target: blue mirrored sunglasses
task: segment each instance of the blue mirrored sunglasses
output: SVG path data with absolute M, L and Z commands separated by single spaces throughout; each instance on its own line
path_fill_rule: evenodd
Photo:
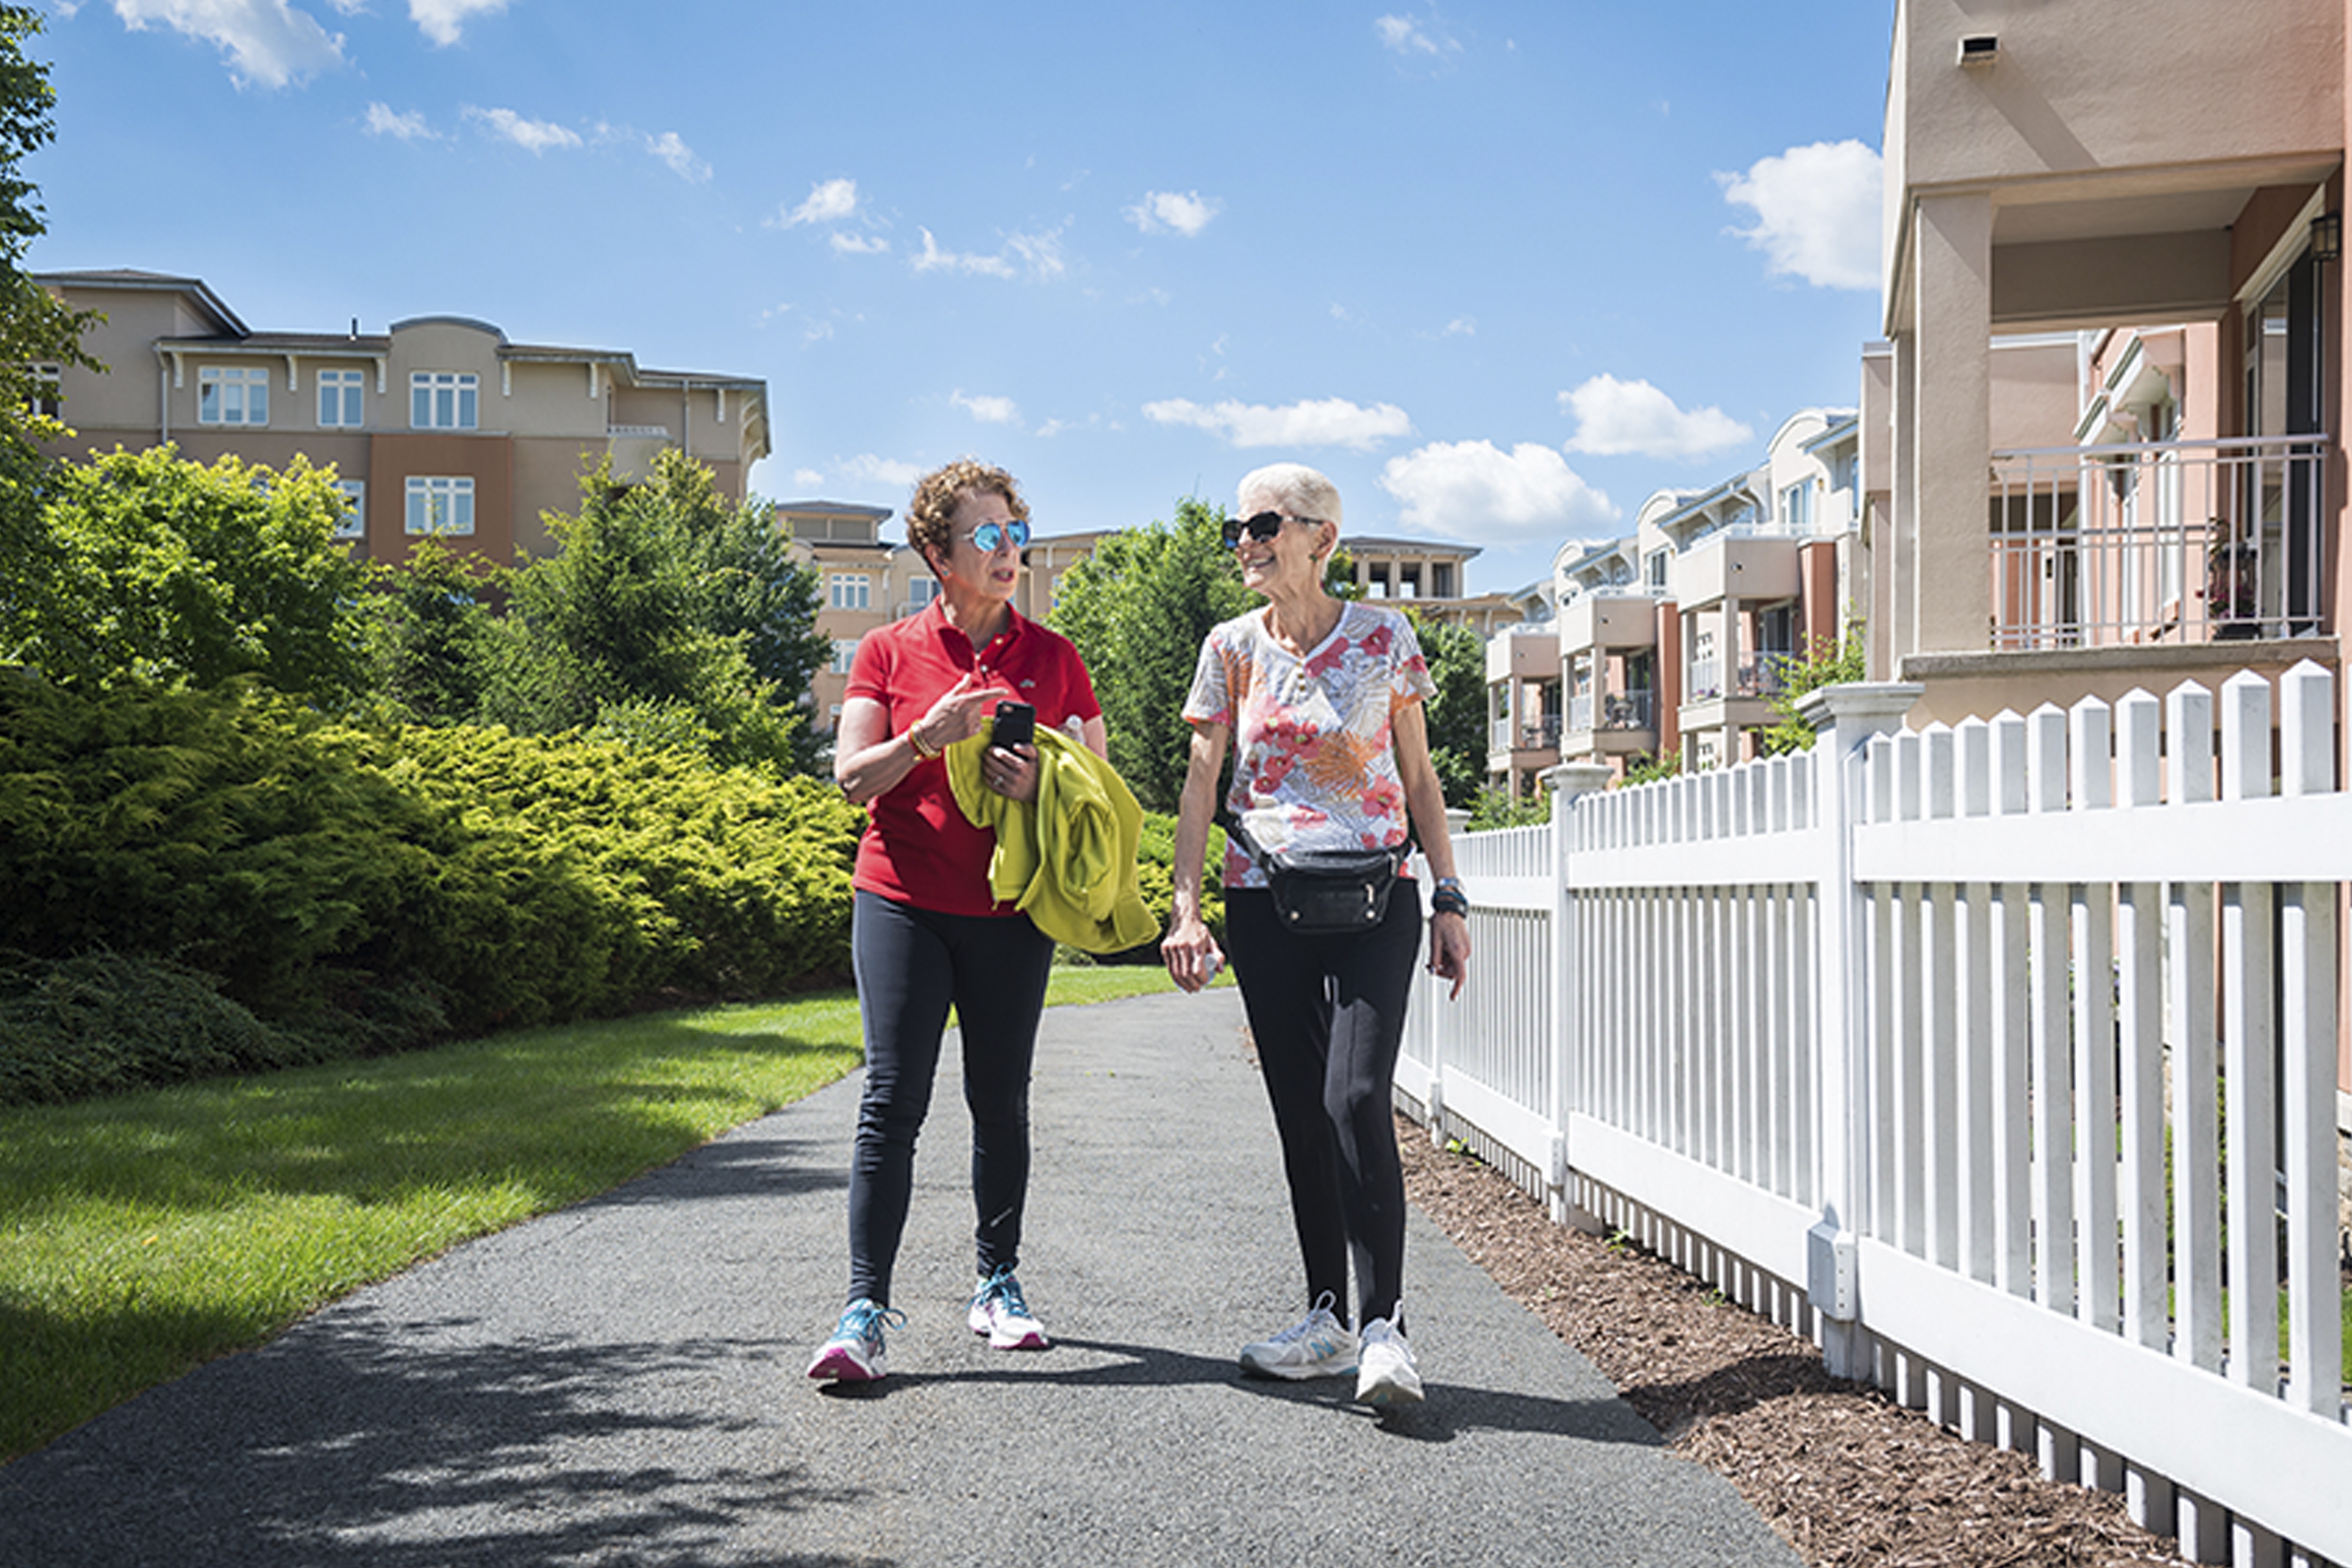
M 1003 523 L 991 521 L 981 524 L 963 537 L 983 552 L 994 553 L 1008 539 L 1016 549 L 1026 547 L 1031 538 L 1030 525 L 1025 521 L 1015 520 Z

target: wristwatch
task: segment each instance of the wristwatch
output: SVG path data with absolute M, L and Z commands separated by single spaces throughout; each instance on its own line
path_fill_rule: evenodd
M 1436 879 L 1430 900 L 1432 913 L 1448 913 L 1466 917 L 1471 906 L 1458 877 L 1444 877 Z

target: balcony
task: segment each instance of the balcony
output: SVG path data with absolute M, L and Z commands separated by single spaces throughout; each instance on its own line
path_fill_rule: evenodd
M 2000 652 L 2158 644 L 2189 645 L 2321 633 L 2327 437 L 2313 435 L 2110 445 L 2001 452 L 1994 454 L 1991 539 L 1991 647 Z
M 1729 689 L 1725 687 L 1723 660 L 1712 658 L 1691 660 L 1687 676 L 1688 685 L 1683 699 L 1685 706 L 1727 698 L 1759 700 L 1777 694 L 1782 689 L 1785 667 L 1798 657 L 1790 650 L 1758 650 L 1748 658 L 1731 667 Z
M 1548 716 L 1539 721 L 1516 725 L 1508 719 L 1493 720 L 1490 728 L 1490 748 L 1496 752 L 1507 751 L 1538 751 L 1558 748 L 1561 731 L 1561 720 L 1557 716 Z
M 1601 700 L 1598 725 L 1594 721 L 1594 700 L 1590 694 L 1570 699 L 1567 728 L 1571 732 L 1646 731 L 1654 728 L 1654 694 L 1652 690 L 1643 689 L 1610 694 Z

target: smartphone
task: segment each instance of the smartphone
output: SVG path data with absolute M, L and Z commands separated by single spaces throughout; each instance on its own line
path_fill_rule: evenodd
M 1034 743 L 1036 711 L 1033 704 L 1007 700 L 996 705 L 991 742 L 992 746 L 1010 750 L 1019 745 Z

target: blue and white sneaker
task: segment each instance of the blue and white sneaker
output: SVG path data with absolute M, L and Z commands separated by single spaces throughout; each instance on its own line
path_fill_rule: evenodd
M 1334 1297 L 1327 1290 L 1302 1321 L 1267 1339 L 1244 1345 L 1239 1357 L 1241 1369 L 1253 1375 L 1290 1380 L 1344 1375 L 1357 1371 L 1360 1345 L 1356 1334 L 1339 1321 L 1332 1310 Z
M 832 1336 L 818 1349 L 806 1373 L 809 1378 L 821 1381 L 878 1382 L 887 1375 L 884 1326 L 904 1327 L 904 1315 L 863 1297 L 845 1308 Z
M 1009 1267 L 978 1281 L 968 1311 L 968 1323 L 974 1333 L 986 1336 L 994 1349 L 1044 1349 L 1049 1345 L 1048 1338 L 1028 1308 L 1021 1286 Z

